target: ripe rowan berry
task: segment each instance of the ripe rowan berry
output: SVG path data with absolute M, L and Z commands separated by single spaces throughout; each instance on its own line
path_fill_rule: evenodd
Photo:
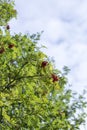
M 14 44 L 10 44 L 9 43 L 8 48 L 13 48 L 14 46 Z
M 42 68 L 43 66 L 43 68 L 47 66 L 48 62 L 47 61 L 43 61 L 41 65 Z
M 52 76 L 53 82 L 60 80 L 58 79 L 60 78 L 56 75 L 54 74 L 50 75 Z
M 0 48 L 0 54 L 1 54 L 6 50 L 3 48 L 4 47 Z
M 9 24 L 8 26 L 7 24 L 6 29 L 9 30 L 10 28 Z

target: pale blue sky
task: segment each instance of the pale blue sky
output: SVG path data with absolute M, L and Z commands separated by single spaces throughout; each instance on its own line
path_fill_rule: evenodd
M 14 19 L 10 22 L 11 26 L 12 32 L 33 33 L 40 32 L 44 29 L 44 32 L 41 38 L 41 44 L 43 44 L 49 48 L 43 51 L 48 54 L 48 56 L 54 57 L 57 68 L 60 69 L 65 65 L 69 67 L 71 70 L 68 76 L 69 80 L 69 83 L 72 84 L 72 89 L 76 90 L 80 92 L 81 91 L 85 88 L 87 88 L 87 0 L 43 0 L 45 1 L 39 0 L 16 0 L 16 8 L 18 12 L 18 19 L 16 20 Z

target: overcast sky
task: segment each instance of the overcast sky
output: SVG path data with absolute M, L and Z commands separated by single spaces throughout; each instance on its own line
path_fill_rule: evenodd
M 10 23 L 11 24 L 12 32 L 14 32 L 19 33 L 17 32 L 27 33 L 27 32 L 31 34 L 34 33 L 44 31 L 41 38 L 41 44 L 44 44 L 49 49 L 45 49 L 44 52 L 48 54 L 48 56 L 54 57 L 56 66 L 58 69 L 62 69 L 64 65 L 68 66 L 71 70 L 68 76 L 69 82 L 71 85 L 72 83 L 72 89 L 76 90 L 80 92 L 85 88 L 87 88 L 87 0 L 38 0 L 16 0 L 16 8 L 18 12 L 18 16 L 17 20 L 13 19 Z

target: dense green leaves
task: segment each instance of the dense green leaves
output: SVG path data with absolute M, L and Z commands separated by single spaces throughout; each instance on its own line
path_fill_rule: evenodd
M 55 130 L 75 130 L 79 129 L 79 126 L 85 122 L 85 118 L 86 114 L 84 110 L 86 107 L 86 102 L 83 96 L 74 93 L 68 88 L 67 87 L 68 79 L 67 81 L 66 74 L 67 74 L 69 70 L 65 65 L 64 69 L 63 73 L 55 68 L 54 64 L 47 55 L 42 52 L 40 46 L 38 46 L 38 41 L 40 37 L 39 33 L 31 35 L 31 36 L 19 34 L 10 35 L 10 25 L 8 29 L 7 27 L 6 29 L 7 22 L 16 15 L 16 11 L 14 11 L 14 5 L 13 1 L 7 1 L 3 0 L 1 1 L 0 2 L 0 25 L 2 26 L 0 32 L 0 130 Z
M 14 8 L 14 2 L 10 0 L 0 0 L 0 26 L 6 25 L 10 19 L 13 19 L 11 18 L 16 17 L 17 12 L 16 11 Z

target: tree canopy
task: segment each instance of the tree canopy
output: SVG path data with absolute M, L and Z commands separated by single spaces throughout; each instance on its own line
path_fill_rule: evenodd
M 42 46 L 38 45 L 38 40 L 40 40 L 40 33 L 29 35 L 27 34 L 23 35 L 22 33 L 18 34 L 11 35 L 10 33 L 11 27 L 10 29 L 9 21 L 17 15 L 17 11 L 13 8 L 15 7 L 14 1 L 10 0 L 1 0 L 0 3 L 0 130 L 56 130 L 77 130 L 85 121 L 86 114 L 85 112 L 86 104 L 87 104 L 84 96 L 73 92 L 72 91 L 69 87 L 68 84 L 67 74 L 69 69 L 65 66 L 62 72 L 55 67 L 55 63 L 44 53 L 40 50 L 45 46 Z

